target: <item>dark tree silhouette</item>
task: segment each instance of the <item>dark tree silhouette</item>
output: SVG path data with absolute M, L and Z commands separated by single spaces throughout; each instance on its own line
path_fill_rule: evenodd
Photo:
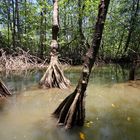
M 85 104 L 84 106 L 85 93 L 88 83 L 90 74 L 93 66 L 95 62 L 97 54 L 99 49 L 102 36 L 102 34 L 106 17 L 107 11 L 109 4 L 110 0 L 100 0 L 99 8 L 98 13 L 97 21 L 95 27 L 95 31 L 93 37 L 92 45 L 91 46 L 86 54 L 80 79 L 77 86 L 73 93 L 68 96 L 64 100 L 58 107 L 54 112 L 53 115 L 58 118 L 58 125 L 64 125 L 66 129 L 70 128 L 74 125 L 78 125 L 81 126 L 84 124 L 85 114 Z

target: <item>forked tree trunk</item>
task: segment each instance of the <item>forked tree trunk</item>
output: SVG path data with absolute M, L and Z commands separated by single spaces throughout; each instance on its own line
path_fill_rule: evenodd
M 10 96 L 12 94 L 10 92 L 2 81 L 0 79 L 0 98 L 3 97 Z
M 67 88 L 68 87 L 70 83 L 68 79 L 64 76 L 63 72 L 60 67 L 60 64 L 58 60 L 58 51 L 57 53 L 58 48 L 58 44 L 57 40 L 59 29 L 58 11 L 58 0 L 53 0 L 54 5 L 53 8 L 53 17 L 52 34 L 51 51 L 50 56 L 51 54 L 51 58 L 49 66 L 44 75 L 40 81 L 40 85 L 43 86 L 47 87 L 48 88 L 57 87 L 63 89 Z
M 99 48 L 102 36 L 102 34 L 106 17 L 108 7 L 110 0 L 100 0 L 100 2 L 97 20 L 95 27 L 95 30 L 93 38 L 92 46 L 91 46 L 86 54 L 85 60 L 84 62 L 82 71 L 80 79 L 78 84 L 74 92 L 67 97 L 65 99 L 58 107 L 54 112 L 53 115 L 58 118 L 58 125 L 64 125 L 66 129 L 70 128 L 74 125 L 78 125 L 81 126 L 84 124 L 85 114 L 85 106 L 84 101 L 85 97 L 85 93 L 88 83 L 90 74 L 96 58 Z

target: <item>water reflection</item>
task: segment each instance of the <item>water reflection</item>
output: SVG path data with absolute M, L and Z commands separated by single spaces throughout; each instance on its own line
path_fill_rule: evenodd
M 17 74 L 19 73 L 13 73 L 6 75 L 5 73 L 1 73 L 0 77 L 8 87 L 12 93 L 20 93 L 20 91 L 24 91 L 28 89 L 30 87 L 38 84 L 39 81 L 43 74 L 43 71 L 35 70 L 33 71 L 27 71 L 29 72 L 23 71 L 24 72 Z
M 7 75 L 6 73 L 2 73 L 1 72 L 0 77 L 5 83 L 12 92 L 13 93 L 20 93 L 20 91 L 22 91 L 26 90 L 31 86 L 37 85 L 42 76 L 44 72 L 44 70 L 33 70 L 31 71 L 25 71 L 21 73 L 11 73 Z M 128 77 L 128 71 L 127 69 L 123 69 L 120 65 L 106 65 L 108 66 L 97 67 L 96 66 L 94 70 L 91 74 L 90 79 L 90 84 L 100 84 L 98 85 L 107 84 L 111 84 L 123 82 L 127 81 Z M 69 78 L 73 86 L 74 85 L 77 83 L 77 82 L 80 76 L 80 74 L 81 68 L 75 68 L 65 71 L 65 75 Z
M 74 87 L 66 90 L 52 89 L 46 90 L 42 89 L 38 89 L 37 85 L 39 80 L 43 73 L 42 71 L 32 71 L 23 74 L 15 75 L 8 75 L 7 77 L 2 74 L 1 75 L 2 78 L 12 91 L 12 93 L 20 93 L 8 98 L 5 102 L 0 101 L 0 139 L 3 140 L 69 140 L 80 140 L 80 134 L 83 134 L 85 140 L 140 140 L 140 109 L 140 82 L 127 82 L 128 70 L 122 70 L 120 66 L 109 65 L 108 67 L 104 67 L 96 68 L 92 74 L 89 85 L 87 90 L 86 105 L 86 121 L 84 127 L 77 127 L 71 130 L 66 131 L 62 128 L 57 128 L 55 119 L 51 117 L 51 114 L 57 106 L 68 94 L 72 92 Z M 75 70 L 71 71 L 66 71 L 66 74 L 72 82 L 73 86 L 76 84 L 80 74 L 79 70 Z

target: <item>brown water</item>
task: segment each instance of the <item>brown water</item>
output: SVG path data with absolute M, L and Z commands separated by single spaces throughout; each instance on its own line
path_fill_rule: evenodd
M 84 127 L 76 127 L 72 130 L 66 131 L 62 128 L 55 127 L 56 121 L 51 115 L 51 114 L 57 106 L 67 95 L 73 91 L 73 87 L 67 90 L 53 89 L 46 90 L 42 89 L 38 89 L 36 85 L 39 78 L 37 77 L 38 73 L 34 73 L 31 77 L 27 76 L 23 78 L 24 77 L 18 77 L 12 76 L 4 79 L 8 86 L 11 87 L 14 85 L 12 90 L 15 96 L 9 98 L 5 101 L 0 100 L 0 140 L 85 140 L 140 140 L 140 81 L 132 82 L 126 82 L 127 72 L 123 72 L 123 74 L 119 71 L 116 77 L 116 70 L 113 65 L 113 70 L 107 69 L 106 67 L 102 68 L 99 68 L 96 72 L 91 75 L 91 79 L 88 87 L 86 99 L 86 121 Z M 74 86 L 79 76 L 79 71 L 74 71 L 70 73 L 67 71 L 67 75 L 71 80 Z

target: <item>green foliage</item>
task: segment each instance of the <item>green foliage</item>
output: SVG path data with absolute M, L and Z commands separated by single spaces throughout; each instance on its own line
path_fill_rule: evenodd
M 134 18 L 138 0 L 126 0 L 120 1 L 116 0 L 112 0 L 110 5 L 108 14 L 105 26 L 100 52 L 100 56 L 104 59 L 108 58 L 113 59 L 120 59 L 124 55 L 128 57 L 132 50 L 139 51 L 140 26 L 140 15 L 138 11 L 137 16 Z M 94 30 L 94 25 L 96 20 L 98 8 L 99 0 L 78 0 L 74 1 L 66 0 L 59 0 L 59 19 L 60 23 L 59 38 L 59 43 L 61 56 L 66 58 L 67 57 L 76 61 L 82 62 L 81 58 L 85 52 L 86 46 L 81 45 L 81 36 L 79 24 L 79 19 L 83 20 L 82 21 L 82 32 L 85 37 L 83 41 L 85 45 L 87 43 L 91 44 L 92 37 Z M 20 38 L 18 38 L 17 21 L 15 17 L 16 27 L 15 39 L 20 42 L 22 49 L 29 50 L 37 55 L 40 49 L 41 34 L 43 34 L 45 38 L 42 43 L 44 47 L 44 51 L 43 54 L 47 56 L 50 45 L 51 35 L 52 22 L 53 2 L 52 0 L 21 0 L 23 1 L 18 0 L 19 9 Z M 12 49 L 13 41 L 13 12 L 17 13 L 16 12 L 12 5 L 12 1 L 8 0 L 1 0 L 0 5 L 0 24 L 1 40 L 2 44 L 1 47 Z M 133 30 L 127 51 L 125 53 L 124 50 L 129 32 L 131 26 L 133 26 Z M 136 21 L 132 25 L 132 20 Z M 43 18 L 43 22 L 41 26 L 42 17 Z M 40 12 L 44 12 L 43 16 Z M 15 7 L 15 0 L 13 0 L 14 4 Z M 80 2 L 80 8 L 78 2 Z

